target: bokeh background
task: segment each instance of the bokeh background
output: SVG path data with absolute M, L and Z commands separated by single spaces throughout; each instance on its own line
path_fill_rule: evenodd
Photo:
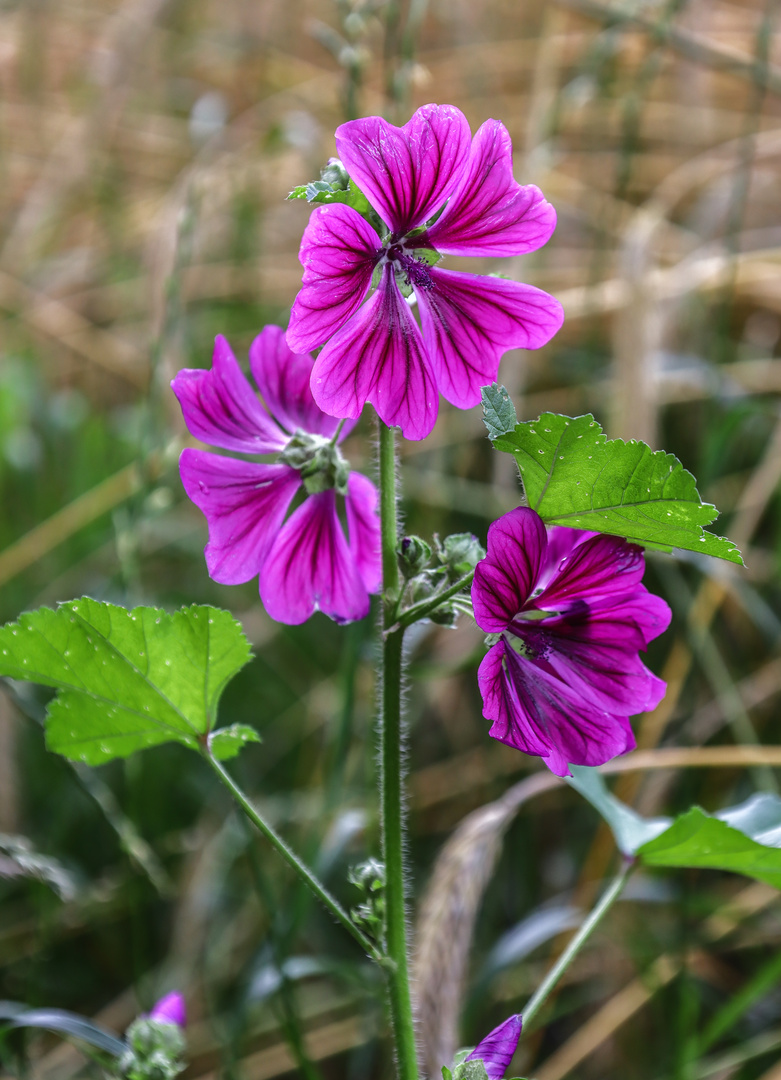
M 308 208 L 284 200 L 293 185 L 316 178 L 344 118 L 381 112 L 399 124 L 427 100 L 457 104 L 475 128 L 489 115 L 503 120 L 514 139 L 516 178 L 540 185 L 559 212 L 559 228 L 546 249 L 523 259 L 474 265 L 538 284 L 562 299 L 565 329 L 540 353 L 506 355 L 500 374 L 523 415 L 593 412 L 613 436 L 642 438 L 677 453 L 724 515 L 717 525 L 745 550 L 746 571 L 653 555 L 646 578 L 675 608 L 674 626 L 651 650 L 648 663 L 670 682 L 666 702 L 636 723 L 645 767 L 618 778 L 618 791 L 647 812 L 730 805 L 758 789 L 778 790 L 778 771 L 738 763 L 733 744 L 778 744 L 781 679 L 779 591 L 781 440 L 781 4 L 776 0 L 1 0 L 0 18 L 0 617 L 85 594 L 128 605 L 208 602 L 231 609 L 243 623 L 256 655 L 223 698 L 222 719 L 254 724 L 264 739 L 235 763 L 244 785 L 347 905 L 360 901 L 347 869 L 377 848 L 373 620 L 340 629 L 321 616 L 295 629 L 268 620 L 253 585 L 228 589 L 210 582 L 202 559 L 206 523 L 181 492 L 175 461 L 186 437 L 168 381 L 181 366 L 208 366 L 214 334 L 227 333 L 240 358 L 265 322 L 284 324 L 301 276 L 296 254 Z M 0 691 L 0 998 L 76 1010 L 119 1031 L 166 989 L 183 989 L 191 1012 L 189 1078 L 390 1078 L 380 986 L 366 962 L 235 814 L 198 760 L 173 746 L 90 772 L 46 753 L 41 726 L 46 694 L 29 686 L 5 683 Z M 417 931 L 421 1038 L 432 1066 L 522 1006 L 616 858 L 593 813 L 564 785 L 542 792 L 537 761 L 489 743 L 475 681 L 482 637 L 465 618 L 455 630 L 423 626 L 411 642 L 409 699 L 412 904 Z M 640 875 L 571 971 L 537 1031 L 523 1041 L 511 1075 L 742 1080 L 781 1078 L 781 912 L 775 891 L 726 874 Z M 479 414 L 444 408 L 433 436 L 402 448 L 403 507 L 409 532 L 484 531 L 520 494 L 511 461 L 491 452 Z M 66 1080 L 90 1068 L 78 1050 L 40 1035 L 0 1046 L 1 1070 L 26 1057 L 33 1077 Z M 373 469 L 373 427 L 367 416 L 350 445 L 353 462 Z M 724 747 L 719 767 L 701 768 L 703 745 Z

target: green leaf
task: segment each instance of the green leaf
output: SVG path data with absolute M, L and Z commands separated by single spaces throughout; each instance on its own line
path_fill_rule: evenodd
M 781 889 L 781 799 L 774 795 L 755 795 L 745 803 L 710 816 L 697 806 L 681 816 L 661 835 L 638 849 L 637 856 L 645 865 L 664 867 L 697 867 L 733 871 L 759 880 Z
M 492 440 L 513 431 L 518 423 L 516 410 L 508 392 L 505 387 L 495 383 L 482 389 L 482 402 L 484 423 Z
M 58 692 L 47 708 L 46 735 L 48 748 L 70 759 L 95 765 L 173 740 L 196 750 L 215 724 L 218 702 L 226 683 L 250 660 L 250 647 L 239 625 L 228 612 L 197 604 L 170 614 L 160 609 L 139 607 L 131 611 L 85 597 L 53 609 L 41 608 L 0 629 L 0 675 L 55 687 Z
M 529 506 L 539 513 L 547 525 L 562 525 L 621 536 L 644 546 L 668 552 L 675 548 L 708 554 L 742 565 L 741 554 L 729 540 L 703 530 L 718 515 L 714 506 L 702 503 L 693 477 L 672 454 L 654 450 L 638 441 L 608 440 L 591 415 L 572 418 L 544 412 L 537 421 L 516 424 L 513 429 L 492 437 L 494 448 L 514 455 L 518 464 Z M 491 423 L 498 427 L 507 422 L 507 405 L 499 405 L 495 393 L 491 401 Z M 501 408 L 500 418 L 494 415 Z
M 262 741 L 257 731 L 253 728 L 244 724 L 234 724 L 211 733 L 209 737 L 209 746 L 214 756 L 219 760 L 227 760 L 236 756 L 247 742 L 258 743 Z
M 568 783 L 580 793 L 599 813 L 611 829 L 619 849 L 625 855 L 634 855 L 642 845 L 655 838 L 669 828 L 672 819 L 666 818 L 646 819 L 617 799 L 608 790 L 602 776 L 596 769 L 584 766 L 570 765 L 572 776 L 567 778 Z
M 53 1031 L 59 1034 L 85 1042 L 119 1058 L 127 1048 L 125 1042 L 112 1033 L 77 1014 L 57 1009 L 30 1009 L 16 1002 L 0 1001 L 0 1027 L 4 1024 L 13 1028 L 31 1027 Z
M 288 200 L 304 199 L 310 204 L 314 205 L 333 204 L 338 203 L 350 206 L 374 226 L 376 216 L 365 196 L 353 181 L 349 180 L 349 186 L 347 190 L 336 187 L 322 180 L 296 186 L 287 196 Z

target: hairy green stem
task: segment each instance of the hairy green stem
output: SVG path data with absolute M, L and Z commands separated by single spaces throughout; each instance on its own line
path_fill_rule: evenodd
M 385 950 L 390 963 L 387 969 L 390 1008 L 399 1080 L 417 1080 L 418 1068 L 409 976 L 405 887 L 404 847 L 402 681 L 404 628 L 394 624 L 400 589 L 400 575 L 397 556 L 398 532 L 396 498 L 396 465 L 394 432 L 379 419 L 379 466 L 383 585 L 383 630 L 380 717 L 381 808 L 383 858 L 385 865 Z
M 472 583 L 475 571 L 471 570 L 451 585 L 437 593 L 432 597 L 419 602 L 403 611 L 398 620 L 397 626 L 405 628 L 427 617 L 443 603 L 455 596 Z
M 592 910 L 522 1011 L 524 1030 L 528 1029 L 536 1015 L 561 977 L 579 952 L 603 917 L 621 893 L 633 867 L 632 863 L 627 861 Z
M 381 965 L 385 963 L 385 959 L 376 947 L 352 920 L 345 910 L 313 873 L 299 858 L 273 828 L 270 824 L 265 821 L 224 767 L 208 750 L 204 750 L 204 757 L 220 780 L 249 819 L 334 917 L 355 939 L 368 954 Z

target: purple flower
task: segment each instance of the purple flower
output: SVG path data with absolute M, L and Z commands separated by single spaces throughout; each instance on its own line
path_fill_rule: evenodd
M 148 1015 L 148 1019 L 159 1022 L 173 1024 L 183 1029 L 186 1025 L 186 1005 L 184 996 L 175 990 L 157 1001 Z
M 668 605 L 640 584 L 645 567 L 642 549 L 616 537 L 558 527 L 547 529 L 534 510 L 519 507 L 490 525 L 486 557 L 477 566 L 471 593 L 476 621 L 485 632 L 498 637 L 479 666 L 478 679 L 484 703 L 483 716 L 493 721 L 490 736 L 532 755 L 540 755 L 554 774 L 569 775 L 569 764 L 596 766 L 636 746 L 628 717 L 655 707 L 664 695 L 667 685 L 644 667 L 637 653 L 668 627 L 671 614 Z
M 522 1018 L 519 1013 L 510 1017 L 490 1032 L 464 1060 L 483 1060 L 489 1080 L 502 1080 L 516 1050 L 522 1029 Z
M 536 186 L 521 186 L 513 179 L 511 144 L 507 129 L 496 120 L 486 120 L 473 139 L 465 116 L 454 106 L 429 104 L 419 109 L 401 129 L 376 116 L 349 122 L 336 129 L 338 156 L 388 230 L 382 239 L 357 211 L 339 203 L 316 208 L 305 231 L 299 256 L 304 268 L 302 287 L 293 307 L 287 339 L 292 348 L 303 352 L 325 344 L 312 373 L 312 391 L 319 406 L 331 414 L 356 418 L 368 400 L 385 423 L 400 426 L 405 438 L 422 439 L 433 429 L 438 409 L 438 392 L 458 408 L 470 408 L 480 402 L 480 388 L 495 381 L 502 353 L 511 348 L 536 348 L 545 344 L 561 326 L 563 315 L 559 302 L 540 290 L 519 282 L 434 268 L 440 255 L 503 257 L 527 254 L 547 242 L 555 227 L 556 213 Z M 417 325 L 404 295 L 413 292 L 420 310 L 421 328 Z M 364 304 L 374 283 L 377 289 Z
M 338 447 L 355 424 L 347 422 L 337 436 L 340 420 L 324 414 L 314 402 L 309 385 L 313 359 L 290 352 L 280 328 L 267 325 L 250 347 L 250 369 L 265 401 L 265 409 L 242 372 L 224 336 L 216 337 L 212 370 L 181 370 L 172 383 L 190 432 L 199 439 L 226 450 L 255 455 L 276 454 L 274 463 L 260 463 L 187 448 L 180 457 L 180 473 L 186 492 L 207 518 L 210 539 L 205 549 L 208 572 L 214 580 L 224 584 L 239 584 L 259 575 L 260 596 L 269 615 L 280 623 L 301 624 L 319 609 L 339 623 L 365 618 L 369 610 L 369 594 L 380 589 L 381 572 L 378 497 L 374 484 L 363 475 L 351 472 Z M 285 521 L 288 510 L 302 486 L 306 496 Z M 340 521 L 339 508 L 343 502 L 349 540 Z

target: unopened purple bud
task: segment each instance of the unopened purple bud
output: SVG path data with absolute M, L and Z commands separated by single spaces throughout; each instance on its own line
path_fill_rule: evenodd
M 482 1060 L 490 1080 L 502 1080 L 516 1050 L 522 1029 L 522 1018 L 519 1013 L 510 1017 L 490 1032 L 475 1048 L 465 1060 Z
M 148 1016 L 150 1020 L 166 1023 L 174 1024 L 183 1029 L 186 1025 L 186 1003 L 183 995 L 176 990 L 166 995 L 156 1002 Z

